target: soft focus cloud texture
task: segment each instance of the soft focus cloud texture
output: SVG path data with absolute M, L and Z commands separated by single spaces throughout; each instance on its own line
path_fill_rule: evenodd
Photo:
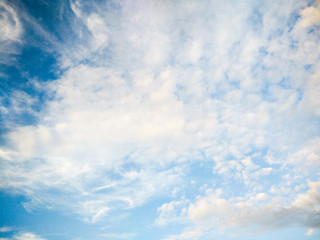
M 154 208 L 154 227 L 164 227 L 172 223 L 187 227 L 180 232 L 170 233 L 163 239 L 204 239 L 212 229 L 226 229 L 230 228 L 266 230 L 289 227 L 304 227 L 309 236 L 319 229 L 320 199 L 319 186 L 320 154 L 319 149 L 320 85 L 319 42 L 320 13 L 319 2 L 294 0 L 268 1 L 175 1 L 130 0 L 100 2 L 70 1 L 69 13 L 74 19 L 70 36 L 60 43 L 48 30 L 25 12 L 25 18 L 37 34 L 54 48 L 59 73 L 57 79 L 49 82 L 31 78 L 29 82 L 33 89 L 46 93 L 47 99 L 41 103 L 37 95 L 17 89 L 11 89 L 10 104 L 1 106 L 2 122 L 6 129 L 0 151 L 1 164 L 0 185 L 2 191 L 24 195 L 30 200 L 23 205 L 30 211 L 40 208 L 56 209 L 73 214 L 87 222 L 96 223 L 123 211 L 139 208 L 160 198 Z M 0 40 L 6 47 L 21 41 L 23 26 L 14 6 L 1 0 Z M 14 114 L 27 113 L 37 120 L 31 124 L 20 124 L 12 119 Z M 29 232 L 13 238 L 19 240 L 43 239 Z M 8 47 L 0 48 L 1 64 L 8 64 L 5 60 Z M 140 234 L 122 235 L 110 233 L 105 237 L 132 238 Z M 41 105 L 41 110 L 34 111 L 36 105 Z

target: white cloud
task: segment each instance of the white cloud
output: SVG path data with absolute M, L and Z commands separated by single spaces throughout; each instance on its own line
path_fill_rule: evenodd
M 317 214 L 319 214 L 320 184 L 319 182 L 309 182 L 308 184 L 310 188 L 307 192 L 299 194 L 296 197 L 290 204 L 275 201 L 275 199 L 262 204 L 254 204 L 254 202 L 248 201 L 238 200 L 237 198 L 227 199 L 221 197 L 221 193 L 210 193 L 210 194 L 200 198 L 194 203 L 190 204 L 188 210 L 189 218 L 197 224 L 203 224 L 209 227 L 227 228 L 234 227 L 241 227 L 241 228 L 254 226 L 260 229 L 281 228 L 291 226 L 297 226 L 301 225 L 307 227 L 313 228 L 318 226 Z M 256 201 L 265 200 L 267 199 L 265 193 L 259 193 L 256 197 Z
M 319 137 L 318 137 L 308 141 L 305 146 L 298 151 L 292 154 L 289 158 L 289 162 L 299 167 L 296 170 L 297 172 L 302 171 L 307 172 L 311 175 L 316 174 L 314 175 L 318 175 L 320 170 L 320 141 Z
M 311 228 L 309 229 L 308 230 L 306 234 L 308 236 L 312 236 L 314 232 L 315 231 Z
M 179 234 L 169 235 L 169 236 L 163 239 L 164 240 L 176 240 L 193 239 L 199 239 L 203 234 L 204 233 L 200 230 L 188 230 L 188 229 Z
M 10 232 L 14 230 L 10 227 L 4 226 L 5 227 L 0 227 L 0 232 Z
M 271 198 L 265 193 L 259 193 L 249 199 L 245 197 L 236 197 L 228 199 L 222 197 L 223 193 L 221 190 L 213 191 L 208 190 L 205 196 L 198 196 L 195 202 L 188 203 L 188 206 L 182 209 L 174 202 L 164 204 L 161 210 L 165 207 L 165 212 L 169 211 L 172 215 L 166 220 L 175 219 L 175 221 L 182 221 L 187 222 L 188 220 L 194 223 L 193 231 L 183 231 L 181 234 L 171 235 L 165 239 L 197 239 L 201 236 L 210 234 L 212 229 L 218 229 L 222 230 L 231 229 L 236 229 L 240 230 L 249 228 L 255 231 L 265 231 L 271 229 L 298 226 L 310 227 L 306 235 L 311 236 L 314 232 L 314 230 L 319 229 L 317 215 L 319 214 L 320 192 L 320 182 L 308 182 L 309 190 L 298 195 L 288 203 L 287 200 L 281 199 Z M 164 222 L 162 212 L 159 217 Z M 187 214 L 180 214 L 187 209 Z
M 19 41 L 22 31 L 22 27 L 20 21 L 16 12 L 6 1 L 1 1 L 0 5 L 1 9 L 1 19 L 0 36 L 0 40 L 1 42 L 10 40 L 11 41 Z
M 10 64 L 12 59 L 11 60 L 10 54 L 14 54 L 17 53 L 17 49 L 14 44 L 21 42 L 21 37 L 23 32 L 23 28 L 21 22 L 15 9 L 6 1 L 1 1 L 0 4 L 0 64 Z
M 14 235 L 11 239 L 14 240 L 45 240 L 45 239 L 35 234 L 28 232 L 24 232 L 26 233 L 22 233 Z
M 104 238 L 111 239 L 135 239 L 133 238 L 137 235 L 133 233 L 120 233 L 122 234 L 114 233 L 105 233 L 103 234 L 99 234 L 99 236 Z
M 0 150 L 3 166 L 0 182 L 1 189 L 9 189 L 27 195 L 31 201 L 24 205 L 30 210 L 38 205 L 66 209 L 81 216 L 86 221 L 95 223 L 114 210 L 137 207 L 156 196 L 169 194 L 179 186 L 182 196 L 187 187 L 190 175 L 197 175 L 190 166 L 203 164 L 210 169 L 209 184 L 215 179 L 221 186 L 232 186 L 225 191 L 232 192 L 233 184 L 238 184 L 240 189 L 246 193 L 247 201 L 234 198 L 226 198 L 214 193 L 201 197 L 187 209 L 183 201 L 174 200 L 159 207 L 157 224 L 161 225 L 187 218 L 185 213 L 179 214 L 185 208 L 194 224 L 207 224 L 211 227 L 226 225 L 235 226 L 255 224 L 271 227 L 271 222 L 288 221 L 289 217 L 305 209 L 292 204 L 287 209 L 274 203 L 277 197 L 282 196 L 276 188 L 266 193 L 274 185 L 280 185 L 279 189 L 290 189 L 295 186 L 285 185 L 284 173 L 291 177 L 297 172 L 297 179 L 305 179 L 318 165 L 318 124 L 314 117 L 319 117 L 318 76 L 319 69 L 317 49 L 319 45 L 316 33 L 307 33 L 306 28 L 314 27 L 317 16 L 314 9 L 303 9 L 305 2 L 287 1 L 283 4 L 273 3 L 192 1 L 182 2 L 124 1 L 116 12 L 102 10 L 107 6 L 85 10 L 81 1 L 74 1 L 71 6 L 77 18 L 87 29 L 89 37 L 84 36 L 66 46 L 53 44 L 61 55 L 59 63 L 64 70 L 57 80 L 42 85 L 51 96 L 38 116 L 39 122 L 33 126 L 14 126 L 4 135 L 5 145 Z M 25 111 L 35 114 L 30 106 L 39 101 L 28 95 L 17 91 L 12 96 L 12 106 L 1 110 L 11 113 Z M 183 234 L 168 237 L 172 239 L 200 238 L 201 233 L 187 230 Z M 310 227 L 303 217 L 313 219 L 311 209 L 298 218 L 298 223 Z M 302 20 L 292 23 L 290 17 L 295 12 L 300 12 Z M 52 39 L 36 23 L 45 38 Z M 305 68 L 305 64 L 312 64 L 312 71 Z M 305 193 L 307 199 L 314 193 Z M 306 171 L 294 171 L 301 167 Z M 62 194 L 52 194 L 53 190 Z M 269 181 L 271 173 L 274 179 Z M 281 213 L 283 217 L 275 219 Z M 312 210 L 318 210 L 312 205 Z
M 107 27 L 105 26 L 104 22 L 105 21 L 98 16 L 99 15 L 93 14 L 87 18 L 87 24 L 88 28 L 91 32 L 93 34 L 92 45 L 93 50 L 98 50 L 98 49 L 106 47 L 108 43 L 108 33 L 109 31 Z
M 178 222 L 182 220 L 186 216 L 187 212 L 186 205 L 187 207 L 188 201 L 186 200 L 182 200 L 178 201 L 172 201 L 168 203 L 165 203 L 157 209 L 158 215 L 158 217 L 155 222 L 157 225 L 162 226 L 169 224 L 172 222 Z
M 307 7 L 302 10 L 301 9 L 300 16 L 301 14 L 301 19 L 299 23 L 299 26 L 304 27 L 302 28 L 309 27 L 315 25 L 320 25 L 320 2 L 318 1 L 316 1 L 314 6 Z

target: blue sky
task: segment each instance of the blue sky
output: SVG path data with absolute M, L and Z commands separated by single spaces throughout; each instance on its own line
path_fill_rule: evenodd
M 0 240 L 101 240 L 105 239 L 174 240 L 195 239 L 204 240 L 297 239 L 320 239 L 320 230 L 320 2 L 307 0 L 246 1 L 184 0 L 62 1 L 0 0 Z

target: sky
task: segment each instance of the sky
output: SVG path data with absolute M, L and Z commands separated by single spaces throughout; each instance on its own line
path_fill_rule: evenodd
M 320 1 L 304 0 L 91 0 L 0 0 L 0 240 L 229 240 L 305 240 L 320 240 Z

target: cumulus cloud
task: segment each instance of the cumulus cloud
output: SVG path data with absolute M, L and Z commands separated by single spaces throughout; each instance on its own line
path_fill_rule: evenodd
M 307 7 L 302 10 L 301 9 L 300 16 L 301 14 L 301 19 L 299 23 L 299 27 L 305 28 L 320 24 L 320 2 L 318 1 L 316 1 L 314 5 L 314 6 Z
M 266 200 L 266 193 L 258 193 L 255 198 L 245 201 L 234 199 L 226 199 L 220 196 L 220 192 L 211 193 L 204 197 L 199 198 L 194 204 L 190 204 L 188 210 L 189 218 L 193 221 L 221 228 L 242 227 L 255 226 L 262 229 L 277 228 L 281 228 L 294 225 L 299 226 L 303 226 L 312 228 L 320 226 L 318 222 L 320 193 L 320 182 L 309 182 L 308 184 L 310 188 L 307 192 L 299 194 L 296 197 L 290 204 L 278 202 L 274 199 L 269 202 L 261 204 L 255 204 L 256 201 Z
M 97 222 L 112 211 L 137 207 L 154 197 L 169 194 L 178 186 L 186 191 L 189 178 L 200 179 L 190 166 L 204 166 L 211 169 L 206 183 L 230 187 L 235 183 L 250 196 L 246 201 L 211 193 L 188 205 L 186 201 L 175 200 L 158 207 L 159 218 L 156 223 L 161 225 L 187 217 L 193 223 L 210 227 L 259 225 L 263 227 L 290 226 L 290 217 L 297 217 L 296 225 L 315 228 L 318 192 L 317 183 L 310 183 L 311 191 L 295 196 L 297 200 L 285 207 L 274 202 L 279 195 L 269 195 L 268 190 L 275 184 L 290 188 L 300 185 L 296 180 L 285 186 L 283 175 L 297 175 L 297 179 L 304 179 L 317 164 L 318 134 L 319 99 L 317 95 L 319 84 L 319 53 L 313 49 L 319 49 L 317 26 L 317 6 L 307 6 L 306 1 L 284 1 L 280 3 L 246 1 L 242 2 L 196 1 L 155 1 L 141 0 L 87 7 L 82 1 L 72 1 L 71 8 L 80 30 L 78 39 L 72 39 L 75 44 L 54 45 L 60 54 L 58 64 L 62 70 L 61 75 L 54 81 L 43 84 L 43 88 L 51 97 L 37 116 L 38 124 L 12 127 L 3 137 L 5 143 L 0 149 L 1 164 L 0 187 L 5 190 L 25 194 L 31 200 L 24 206 L 30 210 L 38 206 L 67 209 L 89 222 Z M 20 92 L 12 96 L 14 106 L 4 110 L 27 109 L 36 101 Z M 170 236 L 169 239 L 189 239 L 201 237 L 201 232 L 186 230 L 182 235 Z M 302 166 L 305 171 L 296 172 L 294 168 Z M 177 216 L 175 208 L 185 212 Z M 318 181 L 318 174 L 313 174 L 314 181 Z M 310 201 L 309 211 L 305 206 Z
M 179 209 L 177 203 L 171 203 L 165 204 L 159 209 L 160 213 L 159 217 L 157 221 L 165 222 L 164 216 L 168 217 L 167 221 L 176 218 L 180 218 L 180 221 L 190 221 L 196 225 L 199 229 L 198 234 L 195 239 L 202 235 L 206 235 L 210 229 L 218 229 L 222 230 L 229 229 L 251 229 L 251 231 L 265 231 L 271 229 L 283 228 L 295 226 L 301 226 L 309 228 L 307 235 L 312 235 L 315 229 L 319 229 L 319 221 L 318 217 L 320 213 L 319 205 L 320 201 L 320 182 L 308 182 L 309 190 L 299 194 L 288 203 L 288 199 L 278 198 L 271 198 L 265 193 L 259 193 L 255 195 L 251 194 L 250 197 L 242 197 L 224 198 L 222 190 L 213 191 L 209 189 L 204 196 L 198 196 L 195 201 L 184 205 L 184 210 Z M 183 236 L 189 236 L 187 232 L 179 235 L 169 237 L 168 239 L 189 239 Z M 189 238 L 193 239 L 192 234 Z

